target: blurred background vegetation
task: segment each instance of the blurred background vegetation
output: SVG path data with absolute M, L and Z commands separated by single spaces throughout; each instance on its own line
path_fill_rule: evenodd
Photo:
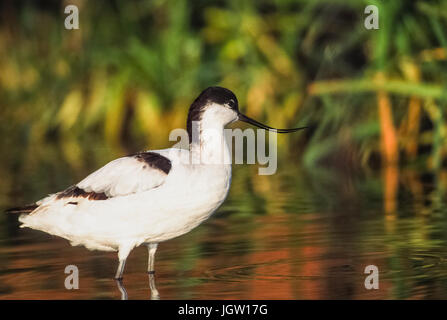
M 81 179 L 87 169 L 94 169 L 117 156 L 143 149 L 167 147 L 169 130 L 184 126 L 189 105 L 201 90 L 211 85 L 227 86 L 237 94 L 243 111 L 252 117 L 277 127 L 312 125 L 313 129 L 303 133 L 279 137 L 280 149 L 308 168 L 330 165 L 347 170 L 373 171 L 390 166 L 395 169 L 384 173 L 390 186 L 396 178 L 396 167 L 410 166 L 440 174 L 445 163 L 447 50 L 447 1 L 273 0 L 187 1 L 183 0 L 97 1 L 72 0 L 66 1 L 2 1 L 0 29 L 0 126 L 3 180 L 0 184 L 5 196 L 14 194 L 22 173 L 33 169 L 38 158 L 42 181 L 56 179 L 55 160 L 62 164 L 61 173 L 68 169 Z M 80 30 L 65 30 L 64 7 L 69 4 L 77 5 L 80 12 Z M 368 30 L 364 27 L 365 7 L 371 3 L 379 8 L 379 30 Z M 68 185 L 74 181 L 68 177 L 57 183 Z M 41 188 L 38 182 L 33 188 Z

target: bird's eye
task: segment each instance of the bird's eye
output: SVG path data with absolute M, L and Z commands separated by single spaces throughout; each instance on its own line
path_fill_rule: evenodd
M 232 99 L 230 99 L 228 105 L 232 108 L 236 107 L 235 106 L 235 101 Z

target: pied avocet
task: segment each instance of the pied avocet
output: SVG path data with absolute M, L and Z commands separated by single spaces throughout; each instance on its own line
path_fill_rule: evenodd
M 204 130 L 213 129 L 223 141 L 224 128 L 227 124 L 240 120 L 264 129 L 281 133 L 293 132 L 305 128 L 281 129 L 271 128 L 248 117 L 239 112 L 237 99 L 232 91 L 221 87 L 209 87 L 198 96 L 190 107 L 187 120 L 187 129 L 189 137 L 189 150 L 175 148 L 147 151 L 120 158 L 110 162 L 78 183 L 60 192 L 52 194 L 33 204 L 8 210 L 10 212 L 21 213 L 19 219 L 21 226 L 43 231 L 69 240 L 72 245 L 82 245 L 91 250 L 118 251 L 119 264 L 115 275 L 115 279 L 122 279 L 126 259 L 133 248 L 143 244 L 147 245 L 149 253 L 148 272 L 154 274 L 154 259 L 158 243 L 174 238 L 187 233 L 209 217 L 222 204 L 228 193 L 231 181 L 231 164 L 215 162 L 213 158 L 222 156 L 214 136 L 203 134 Z M 193 122 L 197 123 L 200 129 L 197 141 L 192 140 Z M 191 158 L 194 154 L 200 154 L 200 162 L 183 161 Z M 230 152 L 226 143 L 223 149 L 224 157 Z

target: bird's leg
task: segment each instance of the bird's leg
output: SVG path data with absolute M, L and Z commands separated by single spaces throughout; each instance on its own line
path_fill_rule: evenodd
M 127 246 L 121 246 L 120 248 L 119 246 L 118 254 L 119 264 L 115 275 L 115 279 L 118 280 L 122 280 L 123 278 L 123 274 L 125 266 L 126 260 L 132 248 Z
M 155 272 L 154 268 L 155 258 L 155 254 L 157 249 L 158 243 L 149 243 L 148 245 L 147 243 L 148 251 L 148 267 L 147 272 L 150 274 L 154 274 Z
M 115 280 L 121 281 L 123 278 L 124 266 L 125 268 L 126 259 L 121 260 L 120 258 L 119 263 L 115 276 Z

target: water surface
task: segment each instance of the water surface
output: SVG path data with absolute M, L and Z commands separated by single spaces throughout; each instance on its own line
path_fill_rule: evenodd
M 279 164 L 278 174 L 271 176 L 257 176 L 255 166 L 239 166 L 235 168 L 231 192 L 225 204 L 206 222 L 188 234 L 161 244 L 157 253 L 155 283 L 161 299 L 404 299 L 447 299 L 447 209 L 445 205 L 446 174 L 439 175 L 442 179 L 436 180 L 429 174 L 393 168 L 378 172 L 355 174 L 337 173 L 337 169 L 305 170 L 283 159 Z M 117 263 L 116 253 L 93 252 L 81 247 L 71 247 L 66 240 L 50 236 L 38 231 L 18 228 L 17 216 L 2 214 L 0 219 L 0 299 L 119 299 L 121 294 L 113 277 Z M 44 183 L 45 165 L 36 171 L 26 170 L 11 177 L 25 186 L 1 198 L 5 206 L 38 199 L 67 185 L 90 168 L 82 168 L 75 173 L 67 168 L 65 178 L 45 177 L 53 183 Z M 144 246 L 133 250 L 127 262 L 123 284 L 130 299 L 150 299 L 149 279 L 146 273 L 147 251 Z M 77 265 L 80 273 L 80 290 L 66 290 L 64 269 L 68 265 Z M 365 266 L 377 265 L 380 273 L 378 290 L 365 290 Z M 64 169 L 58 169 L 57 176 L 61 175 Z

